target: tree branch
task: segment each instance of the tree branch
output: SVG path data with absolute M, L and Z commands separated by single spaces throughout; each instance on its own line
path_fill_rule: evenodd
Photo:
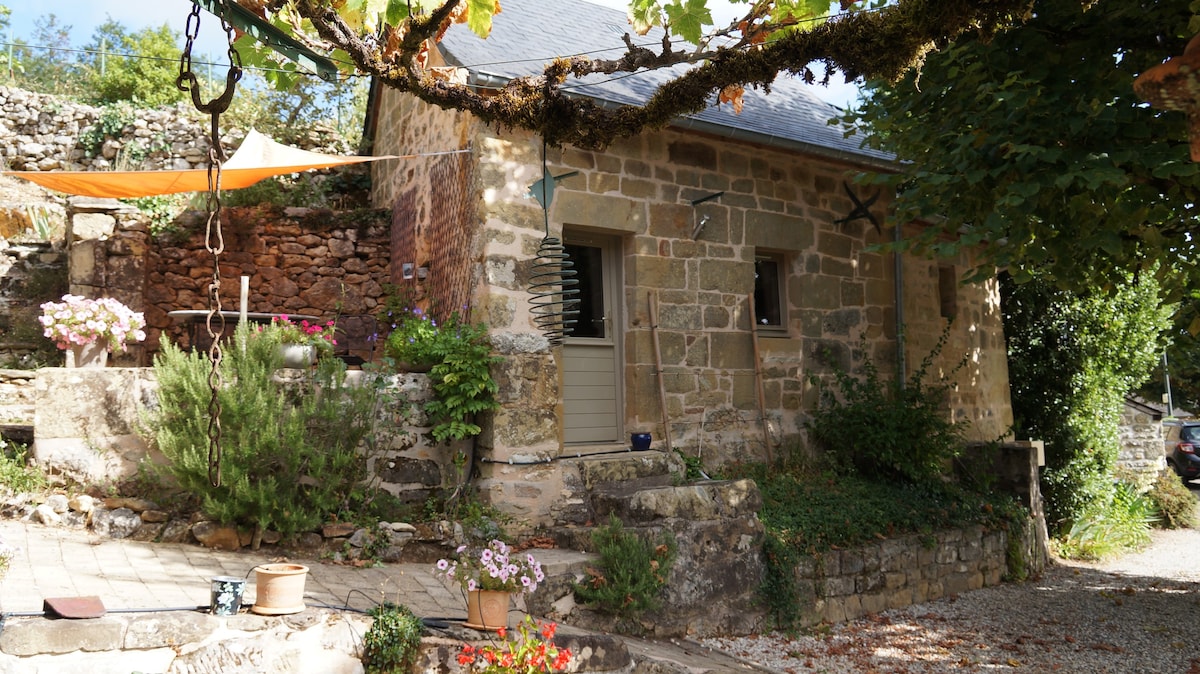
M 359 70 L 378 78 L 382 83 L 439 107 L 470 112 L 486 122 L 538 132 L 551 144 L 567 143 L 600 150 L 619 138 L 631 136 L 649 128 L 661 128 L 679 116 L 700 112 L 725 86 L 738 85 L 768 88 L 779 72 L 804 76 L 812 63 L 823 63 L 853 78 L 861 76 L 893 79 L 919 62 L 925 53 L 969 30 L 989 36 L 1026 16 L 1032 0 L 904 0 L 877 12 L 860 12 L 805 31 L 794 31 L 764 45 L 737 49 L 721 48 L 691 54 L 673 51 L 665 38 L 661 54 L 636 45 L 625 35 L 626 55 L 615 60 L 574 57 L 550 62 L 540 75 L 514 79 L 496 91 L 480 92 L 467 85 L 454 84 L 432 77 L 417 62 L 425 41 L 442 30 L 457 0 L 448 0 L 426 18 L 411 21 L 396 50 L 385 60 L 380 46 L 363 41 L 334 11 L 317 0 L 296 0 L 299 14 L 309 19 L 322 37 L 347 52 Z M 560 88 L 568 76 L 578 77 L 653 69 L 705 61 L 662 86 L 644 105 L 607 108 L 589 100 L 565 96 Z

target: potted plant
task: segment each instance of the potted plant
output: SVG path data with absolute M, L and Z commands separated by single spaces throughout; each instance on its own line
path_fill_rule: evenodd
M 541 565 L 532 554 L 520 553 L 499 539 L 494 539 L 482 548 L 459 547 L 456 551 L 458 559 L 441 559 L 436 564 L 436 573 L 459 583 L 467 593 L 468 615 L 466 626 L 483 630 L 494 630 L 507 626 L 507 613 L 511 596 L 532 593 L 545 578 Z
M 125 351 L 127 341 L 140 342 L 146 337 L 144 330 L 146 325 L 143 313 L 134 311 L 115 299 L 106 297 L 94 299 L 68 294 L 63 296 L 61 302 L 47 302 L 42 304 L 43 315 L 39 319 L 46 337 L 52 339 L 59 348 L 67 351 L 67 367 L 104 367 L 109 349 L 117 353 Z
M 495 397 L 498 387 L 489 368 L 501 359 L 492 355 L 485 325 L 464 323 L 457 312 L 441 323 L 419 307 L 390 308 L 381 318 L 389 323 L 392 329 L 384 345 L 384 361 L 398 371 L 428 372 L 434 397 L 425 407 L 433 422 L 432 435 L 437 442 L 460 440 L 478 435 L 482 428 L 475 422 L 474 415 L 499 407 Z
M 281 347 L 280 352 L 283 357 L 284 367 L 301 369 L 309 367 L 318 357 L 330 355 L 337 343 L 335 335 L 336 329 L 334 321 L 330 320 L 323 324 L 302 320 L 294 323 L 286 314 L 272 319 L 272 323 L 266 330 L 278 340 Z
M 572 656 L 570 649 L 558 648 L 552 641 L 556 631 L 556 623 L 536 621 L 527 615 L 517 628 L 515 638 L 510 641 L 506 629 L 502 628 L 497 632 L 501 642 L 475 646 L 465 643 L 457 658 L 458 664 L 470 672 L 479 672 L 485 674 L 510 674 L 544 672 L 549 673 L 566 671 Z
M 391 360 L 393 367 L 399 371 L 414 372 L 427 372 L 444 358 L 445 344 L 438 322 L 434 317 L 419 307 L 404 307 L 390 310 L 383 318 L 390 323 L 391 330 L 385 342 L 384 351 L 385 357 Z

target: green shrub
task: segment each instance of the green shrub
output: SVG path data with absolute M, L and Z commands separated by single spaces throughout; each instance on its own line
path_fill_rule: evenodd
M 257 333 L 245 324 L 239 326 L 233 343 L 224 349 L 220 372 L 224 386 L 219 390 L 221 447 L 220 486 L 213 486 L 209 478 L 209 442 L 210 364 L 205 354 L 184 352 L 163 337 L 154 365 L 159 385 L 159 409 L 146 421 L 155 441 L 169 461 L 166 469 L 185 490 L 200 496 L 202 511 L 220 522 L 274 529 L 287 536 L 311 530 L 352 502 L 362 501 L 363 482 L 367 476 L 367 456 L 357 448 L 371 430 L 377 415 L 378 393 L 372 386 L 345 386 L 345 365 L 337 359 L 321 359 L 311 381 L 299 386 L 283 386 L 272 379 L 281 362 L 277 342 L 269 338 L 271 331 Z
M 1195 528 L 1197 521 L 1197 498 L 1179 479 L 1171 469 L 1165 469 L 1159 473 L 1147 494 L 1159 515 L 1156 524 L 1164 529 Z
M 407 671 L 415 661 L 418 651 L 423 626 L 421 621 L 406 606 L 389 603 L 384 603 L 371 610 L 370 614 L 374 619 L 372 625 L 364 636 L 362 661 L 367 674 L 401 674 Z
M 413 306 L 406 292 L 389 285 L 389 296 L 379 317 L 380 322 L 391 328 L 384 347 L 385 361 L 396 368 L 429 367 L 431 388 L 435 396 L 425 407 L 433 422 L 432 435 L 438 442 L 463 439 L 478 435 L 482 428 L 473 422 L 475 415 L 499 407 L 496 397 L 498 386 L 491 375 L 490 367 L 501 359 L 492 355 L 485 325 L 464 323 L 457 312 L 440 322 L 429 312 Z
M 902 387 L 899 380 L 883 381 L 877 368 L 869 358 L 864 361 L 861 379 L 837 368 L 834 372 L 836 387 L 821 390 L 820 407 L 806 424 L 814 439 L 844 465 L 851 466 L 861 474 L 880 479 L 900 479 L 914 483 L 939 482 L 950 461 L 962 451 L 964 422 L 952 422 L 946 402 L 951 385 L 945 377 L 932 385 L 924 382 L 935 360 L 945 345 L 949 334 L 948 329 Z
M 593 541 L 600 556 L 599 568 L 588 568 L 589 579 L 574 586 L 575 595 L 583 602 L 603 612 L 629 619 L 635 618 L 643 612 L 659 607 L 659 595 L 666 582 L 676 554 L 676 545 L 670 534 L 664 531 L 657 541 L 625 530 L 620 520 L 612 515 L 608 524 L 593 531 Z
M 1131 550 L 1140 549 L 1150 543 L 1150 526 L 1159 516 L 1151 498 L 1138 492 L 1137 486 L 1124 482 L 1117 482 L 1110 486 L 1108 499 L 1093 501 L 1073 523 L 1066 533 L 1054 541 L 1057 553 L 1065 557 L 1083 559 L 1100 559 Z

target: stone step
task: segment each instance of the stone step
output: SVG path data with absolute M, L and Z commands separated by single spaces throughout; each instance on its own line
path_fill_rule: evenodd
M 0 406 L 0 422 L 21 424 L 24 423 L 33 424 L 36 406 L 32 404 L 5 404 Z
M 592 496 L 592 506 L 600 524 L 613 514 L 627 524 L 646 524 L 665 519 L 680 518 L 692 521 L 731 519 L 753 516 L 762 506 L 761 495 L 752 480 L 708 480 L 679 486 L 641 487 L 611 486 L 595 491 Z
M 622 484 L 633 484 L 645 486 L 667 485 L 685 473 L 686 468 L 681 457 L 674 452 L 650 451 L 630 451 L 596 456 L 582 456 L 572 459 L 565 459 L 566 463 L 576 463 L 585 488 L 589 490 L 595 489 L 605 484 L 617 483 Z

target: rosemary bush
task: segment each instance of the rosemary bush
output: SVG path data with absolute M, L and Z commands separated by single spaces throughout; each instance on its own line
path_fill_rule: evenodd
M 377 416 L 378 392 L 371 386 L 354 387 L 345 385 L 345 365 L 337 359 L 320 359 L 313 380 L 297 387 L 285 387 L 272 379 L 281 362 L 277 341 L 244 325 L 239 325 L 234 342 L 225 349 L 220 371 L 224 386 L 219 390 L 221 439 L 220 487 L 214 487 L 209 480 L 209 423 L 207 413 L 211 394 L 208 381 L 210 365 L 205 354 L 184 352 L 164 338 L 154 364 L 159 386 L 159 407 L 146 421 L 155 441 L 169 461 L 166 469 L 184 489 L 200 496 L 202 512 L 221 522 L 276 530 L 286 537 L 313 529 L 350 502 L 361 502 L 368 458 L 357 447 L 370 431 Z

